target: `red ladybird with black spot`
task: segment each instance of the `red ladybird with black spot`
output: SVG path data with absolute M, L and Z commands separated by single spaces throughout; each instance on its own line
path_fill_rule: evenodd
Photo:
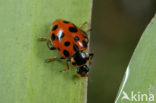
M 88 37 L 87 32 L 91 31 L 90 30 L 90 29 L 86 31 L 86 32 L 81 29 L 86 23 L 82 24 L 79 28 L 77 27 L 72 23 L 71 22 L 59 19 L 52 24 L 50 31 L 50 35 L 51 43 L 55 46 L 53 47 L 49 47 L 49 40 L 46 38 L 38 38 L 38 40 L 45 40 L 47 41 L 47 45 L 50 50 L 58 50 L 62 56 L 61 58 L 54 58 L 48 59 L 45 61 L 50 61 L 58 59 L 66 59 L 67 69 L 61 71 L 61 72 L 65 72 L 69 70 L 68 62 L 71 62 L 72 65 L 77 68 L 77 74 L 74 76 L 89 77 L 89 76 L 87 73 L 89 72 L 89 68 L 88 68 L 87 64 L 89 64 L 91 59 L 93 58 L 94 54 L 92 53 L 88 53 L 82 52 L 87 49 L 88 45 L 87 45 L 89 40 Z

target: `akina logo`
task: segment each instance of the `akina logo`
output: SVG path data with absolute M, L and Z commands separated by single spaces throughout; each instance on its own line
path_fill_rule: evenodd
M 135 95 L 133 91 L 131 91 L 131 95 L 129 97 L 125 91 L 121 92 L 123 93 L 123 97 L 122 97 L 121 101 L 125 99 L 125 100 L 132 101 L 154 101 L 154 96 L 155 95 L 151 94 L 146 95 L 148 94 L 142 94 L 139 92 L 136 94 Z

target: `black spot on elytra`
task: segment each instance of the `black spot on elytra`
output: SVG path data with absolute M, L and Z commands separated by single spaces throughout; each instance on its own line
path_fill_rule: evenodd
M 69 27 L 69 31 L 75 33 L 78 31 L 75 27 Z
M 79 51 L 79 47 L 78 46 L 74 44 L 73 47 L 73 48 L 77 53 Z
M 87 47 L 87 44 L 83 39 L 82 43 L 84 47 Z
M 54 32 L 51 36 L 51 40 L 54 41 L 55 40 L 55 36 Z
M 57 50 L 60 51 L 60 48 L 58 46 Z
M 69 52 L 66 50 L 64 50 L 63 53 L 67 58 L 69 56 Z
M 58 41 L 62 40 L 64 36 L 64 32 L 59 32 L 57 35 L 57 39 Z
M 76 65 L 76 63 L 72 62 L 72 65 Z
M 79 41 L 79 37 L 77 36 L 75 36 L 74 40 L 77 41 Z
M 54 25 L 52 29 L 52 31 L 55 31 L 58 27 L 58 25 Z
M 67 40 L 64 44 L 66 47 L 70 45 L 70 42 L 68 41 Z
M 67 24 L 71 22 L 66 21 L 62 21 Z

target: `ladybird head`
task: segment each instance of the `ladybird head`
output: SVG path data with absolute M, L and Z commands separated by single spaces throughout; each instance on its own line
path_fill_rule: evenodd
M 81 77 L 87 77 L 87 73 L 89 72 L 89 68 L 85 65 L 83 66 L 81 66 L 77 68 L 77 72 L 80 76 L 81 74 Z
M 87 65 L 83 65 L 85 66 L 81 66 L 77 68 L 77 72 L 79 76 L 80 75 L 82 77 L 89 77 L 91 82 L 92 82 L 92 81 L 91 77 L 87 74 L 89 71 L 89 67 L 88 69 Z

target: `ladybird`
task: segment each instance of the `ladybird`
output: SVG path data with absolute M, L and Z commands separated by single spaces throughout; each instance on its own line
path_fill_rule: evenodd
M 86 22 L 84 23 L 79 27 L 76 26 L 72 23 L 71 22 L 59 19 L 57 19 L 52 25 L 50 31 L 50 40 L 54 47 L 50 47 L 49 44 L 49 40 L 46 38 L 37 38 L 37 40 L 46 40 L 48 48 L 51 50 L 58 50 L 62 57 L 58 58 L 54 57 L 46 60 L 48 62 L 54 60 L 62 59 L 66 59 L 66 61 L 67 69 L 59 71 L 62 72 L 64 72 L 63 73 L 69 70 L 69 67 L 68 62 L 72 62 L 71 63 L 76 69 L 77 67 L 77 74 L 73 76 L 82 77 L 89 77 L 91 81 L 93 81 L 92 80 L 87 73 L 89 72 L 89 68 L 88 68 L 87 64 L 91 64 L 90 60 L 93 58 L 94 54 L 92 53 L 85 53 L 84 50 L 86 50 L 88 46 L 89 39 L 88 38 L 87 32 L 91 31 L 90 30 L 84 31 L 81 29 L 86 23 Z

